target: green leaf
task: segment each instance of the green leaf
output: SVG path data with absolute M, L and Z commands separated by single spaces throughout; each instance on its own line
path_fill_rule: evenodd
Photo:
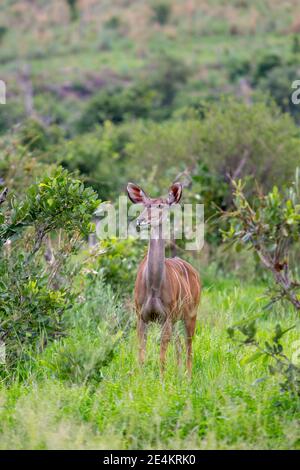
M 250 355 L 246 356 L 240 361 L 241 365 L 245 365 L 255 361 L 259 359 L 263 354 L 262 352 L 258 351 L 256 351 L 256 352 Z
M 232 339 L 234 336 L 234 330 L 235 332 L 234 328 L 230 327 L 228 327 L 227 330 L 227 332 L 230 338 Z

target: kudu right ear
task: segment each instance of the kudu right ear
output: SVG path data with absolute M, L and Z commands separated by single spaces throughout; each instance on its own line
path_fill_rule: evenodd
M 178 182 L 176 182 L 170 187 L 167 201 L 169 205 L 175 204 L 179 203 L 180 200 L 182 195 L 182 184 Z
M 131 201 L 136 204 L 141 203 L 145 204 L 147 202 L 148 198 L 148 197 L 144 191 L 137 185 L 136 185 L 133 183 L 128 183 L 127 186 L 127 190 L 128 196 Z

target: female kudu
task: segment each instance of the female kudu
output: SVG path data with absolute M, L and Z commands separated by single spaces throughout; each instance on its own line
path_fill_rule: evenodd
M 192 361 L 192 339 L 194 334 L 198 307 L 200 299 L 201 287 L 198 273 L 189 263 L 177 257 L 171 258 L 165 258 L 165 242 L 162 227 L 165 211 L 179 202 L 182 194 L 182 187 L 180 183 L 176 183 L 171 186 L 167 199 L 161 198 L 154 199 L 147 196 L 145 192 L 138 186 L 132 183 L 128 183 L 127 190 L 130 200 L 134 203 L 143 204 L 144 210 L 138 218 L 136 223 L 139 228 L 146 227 L 151 227 L 151 232 L 148 251 L 146 256 L 139 266 L 135 286 L 135 303 L 138 322 L 137 326 L 139 342 L 139 362 L 144 363 L 146 344 L 146 332 L 147 324 L 152 321 L 157 321 L 162 324 L 162 329 L 160 353 L 161 370 L 164 370 L 165 360 L 167 347 L 172 335 L 174 323 L 180 320 L 184 321 L 186 333 L 187 355 L 187 367 L 189 375 L 191 375 Z

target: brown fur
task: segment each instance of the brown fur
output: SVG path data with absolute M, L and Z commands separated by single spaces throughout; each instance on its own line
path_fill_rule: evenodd
M 138 334 L 140 345 L 139 357 L 141 363 L 144 363 L 146 343 L 146 328 L 148 323 L 152 321 L 159 321 L 162 325 L 161 354 L 160 354 L 162 370 L 164 369 L 166 352 L 168 344 L 171 338 L 174 324 L 180 320 L 184 321 L 186 333 L 187 355 L 187 366 L 189 374 L 191 374 L 192 362 L 192 340 L 195 330 L 198 306 L 200 301 L 201 289 L 200 279 L 196 270 L 187 262 L 179 258 L 165 258 L 165 274 L 159 294 L 148 295 L 148 288 L 145 274 L 147 263 L 147 255 L 140 265 L 137 275 L 134 294 L 136 311 L 138 319 Z

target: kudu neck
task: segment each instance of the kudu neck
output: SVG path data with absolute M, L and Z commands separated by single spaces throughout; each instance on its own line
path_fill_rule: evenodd
M 162 236 L 162 229 L 161 224 L 159 227 L 151 229 L 151 236 L 149 242 L 147 261 L 147 275 L 148 287 L 155 292 L 159 291 L 163 280 L 165 267 L 165 242 Z

